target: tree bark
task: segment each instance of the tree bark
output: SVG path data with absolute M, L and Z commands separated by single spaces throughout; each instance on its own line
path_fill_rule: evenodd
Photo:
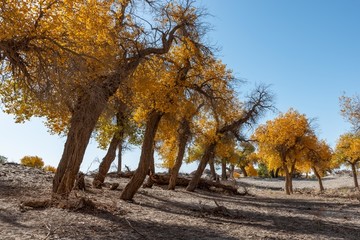
M 139 164 L 137 169 L 134 175 L 130 181 L 126 186 L 123 191 L 120 197 L 123 200 L 132 200 L 132 199 L 137 191 L 141 186 L 147 174 L 149 169 L 152 156 L 154 139 L 160 120 L 162 116 L 162 113 L 156 111 L 152 111 L 149 115 L 149 118 L 148 118 L 144 136 Z
M 227 180 L 226 167 L 226 160 L 224 159 L 222 159 L 221 164 L 222 168 L 222 172 L 221 179 L 223 180 Z
M 208 162 L 212 159 L 214 155 L 214 151 L 216 146 L 216 143 L 211 143 L 211 144 L 207 146 L 207 147 L 196 171 L 194 175 L 186 189 L 188 191 L 193 192 L 196 188 L 200 180 L 202 174 Z
M 143 186 L 145 188 L 152 188 L 152 187 L 154 183 L 151 177 L 154 173 L 155 175 L 155 171 L 154 154 L 154 145 L 151 153 L 150 162 L 150 166 L 148 172 L 147 176 L 148 175 L 149 176 L 146 182 Z
M 357 188 L 359 190 L 360 190 L 359 188 L 357 176 L 357 171 L 356 166 L 357 162 L 353 163 L 351 163 L 352 170 L 353 174 L 354 184 L 356 189 Z
M 289 189 L 291 194 L 293 194 L 293 180 L 292 182 L 293 178 L 293 175 L 295 171 L 296 159 L 292 164 L 291 168 L 290 172 L 291 171 L 289 175 Z
M 118 162 L 117 173 L 120 174 L 121 174 L 122 168 L 122 154 L 124 141 L 122 140 L 118 145 L 118 160 L 117 158 Z
M 314 173 L 315 174 L 317 178 L 319 183 L 320 191 L 324 191 L 325 190 L 323 186 L 322 179 L 319 173 L 315 167 L 311 168 L 313 169 Z
M 53 197 L 64 197 L 66 198 L 72 189 L 84 155 L 87 146 L 93 130 L 99 117 L 106 105 L 108 99 L 113 92 L 108 92 L 108 89 L 100 88 L 96 88 L 94 89 L 89 89 L 89 93 L 84 93 L 82 97 L 80 97 L 74 111 L 70 122 L 70 126 L 62 157 L 57 168 L 53 181 Z
M 190 124 L 188 120 L 184 118 L 181 122 L 179 127 L 178 134 L 178 150 L 177 157 L 176 157 L 174 165 L 171 170 L 171 176 L 169 180 L 168 190 L 175 190 L 177 177 L 182 164 L 186 148 L 186 146 L 190 136 Z
M 281 154 L 282 164 L 283 168 L 283 170 L 285 173 L 285 190 L 287 195 L 290 195 L 291 194 L 290 187 L 290 175 L 286 162 L 286 157 L 284 156 L 282 156 L 284 154 Z
M 109 171 L 110 167 L 116 156 L 116 151 L 119 144 L 121 144 L 122 140 L 122 136 L 118 136 L 118 133 L 115 133 L 112 139 L 107 152 L 105 156 L 100 164 L 98 173 L 95 176 L 93 180 L 93 186 L 97 188 L 101 188 L 101 186 L 104 182 L 106 175 Z M 122 135 L 124 134 L 119 134 Z
M 247 177 L 248 175 L 246 170 L 244 166 L 241 166 L 240 169 L 242 170 L 244 177 Z

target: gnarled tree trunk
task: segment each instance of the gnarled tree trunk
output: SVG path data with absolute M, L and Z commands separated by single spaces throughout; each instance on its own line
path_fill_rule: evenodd
M 99 117 L 106 105 L 108 99 L 116 90 L 118 85 L 112 89 L 111 88 L 103 86 L 91 88 L 79 98 L 78 102 L 75 108 L 70 122 L 70 126 L 62 157 L 57 168 L 53 181 L 53 197 L 67 197 L 72 189 L 84 155 L 87 146 L 93 130 Z M 113 79 L 117 83 L 121 81 Z
M 210 143 L 212 144 L 208 145 L 201 159 L 198 167 L 194 175 L 186 189 L 186 190 L 191 192 L 195 190 L 200 180 L 202 174 L 207 164 L 214 156 L 214 152 L 216 145 L 216 143 Z
M 162 116 L 162 113 L 156 111 L 152 111 L 149 115 L 148 120 L 146 126 L 144 137 L 139 164 L 137 169 L 134 175 L 130 181 L 126 186 L 121 194 L 120 198 L 124 200 L 132 200 L 132 199 L 137 191 L 141 186 L 148 172 L 153 152 L 153 145 L 155 136 L 160 120 Z
M 184 153 L 185 155 L 186 146 L 190 136 L 190 124 L 188 120 L 184 118 L 181 122 L 178 131 L 179 135 L 178 136 L 178 150 L 177 157 L 176 157 L 174 165 L 171 170 L 171 175 L 169 181 L 168 189 L 171 190 L 175 190 L 176 182 L 178 175 L 180 169 L 183 161 Z

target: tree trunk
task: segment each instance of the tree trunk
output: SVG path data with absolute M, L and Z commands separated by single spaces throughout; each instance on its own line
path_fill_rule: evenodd
M 210 143 L 212 144 L 208 145 L 201 160 L 197 169 L 194 175 L 186 189 L 188 191 L 193 192 L 197 186 L 200 180 L 202 174 L 208 162 L 212 159 L 214 155 L 214 151 L 216 146 L 216 143 Z
M 229 175 L 230 179 L 234 179 L 234 172 L 235 168 L 234 164 L 230 164 L 230 166 L 229 170 L 230 176 Z
M 247 177 L 248 175 L 246 170 L 244 166 L 241 166 L 240 169 L 242 170 L 244 177 Z
M 150 164 L 149 168 L 148 173 L 147 175 L 149 176 L 146 182 L 143 186 L 145 188 L 152 188 L 152 187 L 154 183 L 151 177 L 154 173 L 155 175 L 155 171 L 154 154 L 154 146 L 153 146 L 150 158 Z
M 101 186 L 104 182 L 106 175 L 109 171 L 110 167 L 116 156 L 116 151 L 119 144 L 121 144 L 122 140 L 118 134 L 119 133 L 115 133 L 112 139 L 107 152 L 105 156 L 100 164 L 98 173 L 95 176 L 93 182 L 93 186 L 96 188 L 101 188 Z M 122 135 L 124 134 L 119 134 Z
M 280 177 L 279 176 L 279 174 L 280 168 L 276 168 L 276 170 L 274 176 L 276 178 Z
M 325 190 L 323 186 L 322 179 L 319 173 L 315 167 L 312 167 L 313 170 L 315 175 L 316 175 L 317 178 L 319 183 L 320 191 L 324 191 Z
M 290 195 L 291 194 L 290 187 L 290 175 L 292 174 L 290 174 L 286 164 L 286 160 L 282 159 L 283 171 L 284 169 L 285 175 L 285 190 L 287 195 Z
M 153 145 L 155 136 L 162 114 L 156 111 L 152 111 L 149 115 L 149 118 L 148 118 L 144 136 L 139 164 L 137 169 L 134 175 L 130 181 L 126 186 L 121 194 L 120 198 L 124 200 L 132 200 L 132 199 L 137 191 L 141 186 L 144 180 L 149 169 L 153 151 Z
M 291 168 L 289 176 L 289 189 L 291 194 L 293 194 L 293 180 L 292 182 L 293 178 L 293 175 L 295 171 L 296 160 L 295 160 L 292 165 Z
M 118 162 L 117 173 L 120 174 L 121 174 L 122 168 L 122 154 L 124 141 L 121 141 L 118 145 Z
M 226 159 L 222 159 L 221 164 L 222 168 L 222 172 L 221 179 L 223 180 L 227 180 L 226 167 Z
M 106 89 L 101 88 L 97 90 L 97 97 L 95 95 L 94 89 L 89 89 L 89 93 L 83 95 L 78 101 L 70 121 L 70 126 L 62 157 L 57 168 L 53 181 L 53 197 L 64 197 L 66 198 L 72 189 L 84 155 L 87 146 L 93 130 L 101 113 L 105 107 L 110 94 L 108 94 Z
M 357 177 L 357 173 L 356 164 L 357 162 L 353 163 L 351 163 L 352 170 L 353 174 L 354 184 L 356 189 L 357 188 L 359 191 L 359 187 Z
M 114 134 L 109 146 L 107 153 L 100 164 L 98 173 L 95 176 L 93 182 L 93 186 L 97 188 L 101 188 L 101 186 L 104 182 L 106 175 L 108 172 L 112 163 L 115 159 L 118 146 L 122 145 L 125 133 L 125 120 L 126 122 L 125 116 L 127 108 L 127 106 L 122 102 L 120 102 L 118 107 L 118 111 L 116 115 L 116 120 L 117 130 Z M 120 154 L 121 156 L 121 151 Z
M 181 122 L 179 127 L 178 134 L 179 132 L 178 139 L 178 151 L 174 166 L 173 167 L 170 172 L 171 172 L 171 176 L 169 180 L 168 190 L 175 190 L 176 182 L 178 175 L 180 169 L 183 161 L 184 153 L 185 155 L 186 146 L 190 136 L 190 126 L 189 121 L 184 118 Z
M 217 180 L 217 176 L 215 168 L 214 160 L 211 158 L 209 161 L 210 171 L 212 180 Z

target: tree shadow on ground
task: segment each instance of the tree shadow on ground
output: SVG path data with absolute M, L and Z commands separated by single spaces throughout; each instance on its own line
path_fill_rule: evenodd
M 142 203 L 142 207 L 147 207 L 177 215 L 188 215 L 194 217 L 199 217 L 204 218 L 204 221 L 209 221 L 220 224 L 225 223 L 258 228 L 271 232 L 285 232 L 289 234 L 301 234 L 320 235 L 326 238 L 360 239 L 360 224 L 354 225 L 349 223 L 342 217 L 344 213 L 340 208 L 335 208 L 340 205 L 331 202 L 324 211 L 324 203 L 318 202 L 289 199 L 254 198 L 244 201 L 239 198 L 238 204 L 252 204 L 255 208 L 263 207 L 275 209 L 280 208 L 284 211 L 292 212 L 290 215 L 268 214 L 265 212 L 251 211 L 243 209 L 228 209 L 229 214 L 212 214 L 208 210 L 203 215 L 204 207 L 194 206 L 194 203 L 185 203 L 157 196 L 147 195 L 151 198 L 155 199 L 163 204 Z M 332 213 L 336 215 L 335 219 L 326 219 L 325 213 Z M 212 200 L 217 198 L 206 196 L 206 200 Z M 257 201 L 261 203 L 265 203 L 265 205 L 258 205 Z M 194 194 L 194 197 L 199 197 L 199 194 Z M 350 212 L 347 212 L 356 218 L 358 218 Z M 175 206 L 170 209 L 169 205 Z M 355 203 L 354 207 L 358 206 Z

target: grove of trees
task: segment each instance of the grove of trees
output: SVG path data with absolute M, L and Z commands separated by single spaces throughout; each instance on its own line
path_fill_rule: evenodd
M 204 39 L 209 28 L 204 21 L 205 12 L 189 0 L 168 1 L 124 0 L 118 1 L 48 0 L 0 1 L 0 96 L 6 113 L 15 114 L 17 123 L 36 117 L 44 117 L 51 133 L 66 135 L 66 143 L 53 180 L 53 199 L 67 198 L 72 190 L 89 141 L 94 136 L 102 148 L 107 150 L 92 185 L 100 188 L 118 151 L 119 174 L 121 170 L 121 155 L 127 142 L 141 146 L 141 154 L 137 169 L 119 197 L 124 200 L 131 200 L 143 183 L 147 175 L 154 173 L 154 151 L 158 152 L 171 176 L 168 188 L 172 190 L 176 188 L 176 180 L 183 161 L 198 161 L 199 165 L 186 190 L 194 192 L 205 169 L 208 164 L 215 176 L 214 163 L 222 165 L 222 178 L 226 179 L 226 171 L 228 167 L 232 173 L 236 167 L 253 172 L 253 162 L 265 164 L 270 171 L 283 171 L 286 181 L 286 194 L 293 193 L 292 176 L 296 169 L 305 172 L 312 170 L 319 179 L 320 189 L 324 190 L 321 179 L 324 173 L 335 166 L 332 156 L 332 151 L 326 142 L 318 139 L 309 119 L 293 109 L 258 127 L 251 139 L 243 134 L 244 130 L 255 126 L 260 117 L 267 111 L 273 109 L 273 96 L 267 86 L 258 85 L 245 97 L 240 97 L 241 82 L 234 77 L 231 70 L 217 58 L 212 48 Z M 337 163 L 348 162 L 354 170 L 359 161 L 359 136 L 355 135 L 346 135 L 340 140 L 336 151 Z M 354 125 L 354 132 L 359 130 L 359 105 L 351 98 L 343 97 L 341 101 L 344 116 Z

